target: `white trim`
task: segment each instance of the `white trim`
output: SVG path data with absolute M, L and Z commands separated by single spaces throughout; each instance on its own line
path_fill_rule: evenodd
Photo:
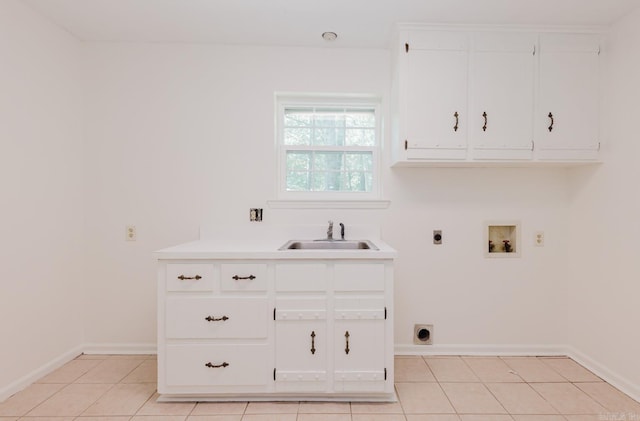
M 126 344 L 94 343 L 92 344 L 85 344 L 83 351 L 84 354 L 150 354 L 157 354 L 157 343 L 132 343 Z
M 612 371 L 585 354 L 572 347 L 568 347 L 567 351 L 567 355 L 574 360 L 613 386 L 629 396 L 640 403 L 640 385 L 634 383 L 620 374 Z
M 480 356 L 562 356 L 567 355 L 567 346 L 563 345 L 543 345 L 539 344 L 521 345 L 505 345 L 489 344 L 485 345 L 463 344 L 422 345 L 402 344 L 396 344 L 395 349 L 395 355 L 448 355 L 455 356 L 459 355 Z
M 389 207 L 391 202 L 388 200 L 309 200 L 268 200 L 267 205 L 273 209 L 385 209 Z
M 14 394 L 24 389 L 38 380 L 57 369 L 82 354 L 83 346 L 78 346 L 68 351 L 46 363 L 10 384 L 0 390 L 0 402 L 2 402 Z
M 434 30 L 441 31 L 445 30 L 449 31 L 482 32 L 486 31 L 497 32 L 528 32 L 551 33 L 575 33 L 598 34 L 607 34 L 609 31 L 609 26 L 605 25 L 546 25 L 520 24 L 455 24 L 443 23 L 445 24 L 421 23 L 399 22 L 395 24 L 398 31 Z

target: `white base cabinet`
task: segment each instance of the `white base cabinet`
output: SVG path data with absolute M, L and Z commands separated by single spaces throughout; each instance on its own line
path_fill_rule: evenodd
M 393 377 L 393 259 L 240 261 L 208 260 L 167 260 L 159 260 L 158 283 L 158 390 L 161 401 L 216 400 L 303 400 L 395 401 Z

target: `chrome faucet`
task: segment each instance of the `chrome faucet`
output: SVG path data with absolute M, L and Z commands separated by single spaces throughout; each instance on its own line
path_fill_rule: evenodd
M 333 221 L 329 220 L 331 221 L 328 221 L 329 224 L 327 232 L 327 240 L 333 240 Z

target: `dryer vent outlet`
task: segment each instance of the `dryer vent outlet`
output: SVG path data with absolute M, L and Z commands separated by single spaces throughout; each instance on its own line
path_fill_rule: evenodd
M 433 345 L 433 325 L 429 324 L 414 324 L 414 344 L 419 345 Z

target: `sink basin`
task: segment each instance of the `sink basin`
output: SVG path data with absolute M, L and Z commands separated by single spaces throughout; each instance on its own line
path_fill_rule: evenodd
M 367 240 L 291 240 L 284 244 L 279 250 L 380 250 L 373 243 Z

